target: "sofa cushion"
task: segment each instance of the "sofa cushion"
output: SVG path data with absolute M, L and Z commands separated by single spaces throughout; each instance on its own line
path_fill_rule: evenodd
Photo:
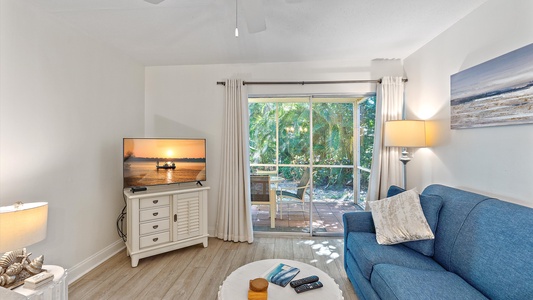
M 420 203 L 425 217 L 429 226 L 435 235 L 439 218 L 439 214 L 443 204 L 443 198 L 437 195 L 420 195 Z M 405 242 L 404 245 L 423 254 L 427 256 L 434 256 L 434 246 L 435 240 L 433 239 L 426 240 Z M 388 191 L 387 197 L 391 197 L 396 195 L 405 191 L 405 190 L 399 187 L 395 186 L 391 186 Z
M 380 200 L 374 201 L 369 201 L 376 230 L 376 236 L 379 244 L 388 245 L 396 244 L 411 241 L 434 239 L 434 235 L 429 226 L 422 210 L 418 193 L 412 189 L 395 196 Z
M 489 199 L 489 197 L 437 184 L 433 184 L 425 188 L 421 195 L 438 195 L 442 197 L 443 201 L 442 209 L 440 210 L 437 229 L 435 233 L 434 248 L 434 253 L 433 258 L 446 269 L 450 270 L 452 250 L 453 251 L 457 236 L 465 220 L 468 216 L 473 208 L 481 202 Z
M 375 234 L 363 232 L 350 232 L 346 241 L 349 251 L 354 254 L 354 258 L 365 278 L 369 280 L 374 266 L 383 263 L 394 264 L 402 266 L 427 270 L 443 271 L 444 270 L 440 265 L 430 258 L 401 244 L 391 245 L 381 245 L 377 243 Z
M 460 299 L 464 300 L 475 299 L 487 299 L 484 295 L 471 286 L 460 277 L 454 273 L 443 271 L 422 270 L 387 264 L 380 264 L 375 266 L 371 278 L 371 284 L 374 289 L 382 299 L 404 299 L 408 300 L 415 299 L 426 299 L 453 300 Z
M 359 266 L 357 264 L 354 259 L 354 255 L 348 250 L 345 256 L 345 266 L 346 273 L 349 279 L 353 286 L 355 292 L 359 300 L 381 300 L 371 285 L 370 281 L 364 277 L 360 270 Z M 323 300 L 329 300 L 328 298 Z
M 406 191 L 407 190 L 400 187 L 393 185 L 391 185 L 388 190 L 387 193 L 387 197 L 391 197 Z
M 456 273 L 491 299 L 533 299 L 533 209 L 503 201 L 491 199 L 479 203 L 470 213 L 463 225 L 458 235 L 452 253 L 450 271 Z

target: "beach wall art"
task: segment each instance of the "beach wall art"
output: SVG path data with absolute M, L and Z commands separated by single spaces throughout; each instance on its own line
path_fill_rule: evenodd
M 451 76 L 451 129 L 457 129 L 533 123 L 533 43 L 493 59 L 455 74 Z

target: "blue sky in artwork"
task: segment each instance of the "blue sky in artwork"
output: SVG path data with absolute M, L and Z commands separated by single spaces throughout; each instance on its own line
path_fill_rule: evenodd
M 496 91 L 504 88 L 516 86 L 533 82 L 533 44 L 531 44 L 493 59 L 460 72 L 451 76 L 451 100 L 480 95 L 490 92 Z

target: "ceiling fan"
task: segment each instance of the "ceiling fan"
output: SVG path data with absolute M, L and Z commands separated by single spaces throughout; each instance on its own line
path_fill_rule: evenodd
M 240 3 L 242 5 L 247 25 L 248 30 L 249 34 L 261 32 L 266 30 L 266 24 L 264 11 L 263 6 L 260 0 L 245 0 Z M 143 0 L 149 3 L 157 5 L 165 0 Z

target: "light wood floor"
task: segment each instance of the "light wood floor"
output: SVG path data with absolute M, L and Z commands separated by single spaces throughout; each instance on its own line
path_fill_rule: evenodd
M 209 238 L 209 247 L 203 248 L 202 244 L 139 260 L 139 266 L 132 269 L 129 258 L 124 251 L 114 256 L 69 286 L 69 296 L 70 300 L 85 299 L 156 299 L 205 300 L 216 299 L 219 286 L 228 275 L 240 266 L 258 260 L 275 258 L 296 260 L 316 266 L 331 276 L 340 287 L 346 300 L 357 300 L 352 286 L 349 282 L 343 267 L 343 240 L 339 238 L 279 237 L 256 237 L 253 244 L 227 242 L 214 238 Z

